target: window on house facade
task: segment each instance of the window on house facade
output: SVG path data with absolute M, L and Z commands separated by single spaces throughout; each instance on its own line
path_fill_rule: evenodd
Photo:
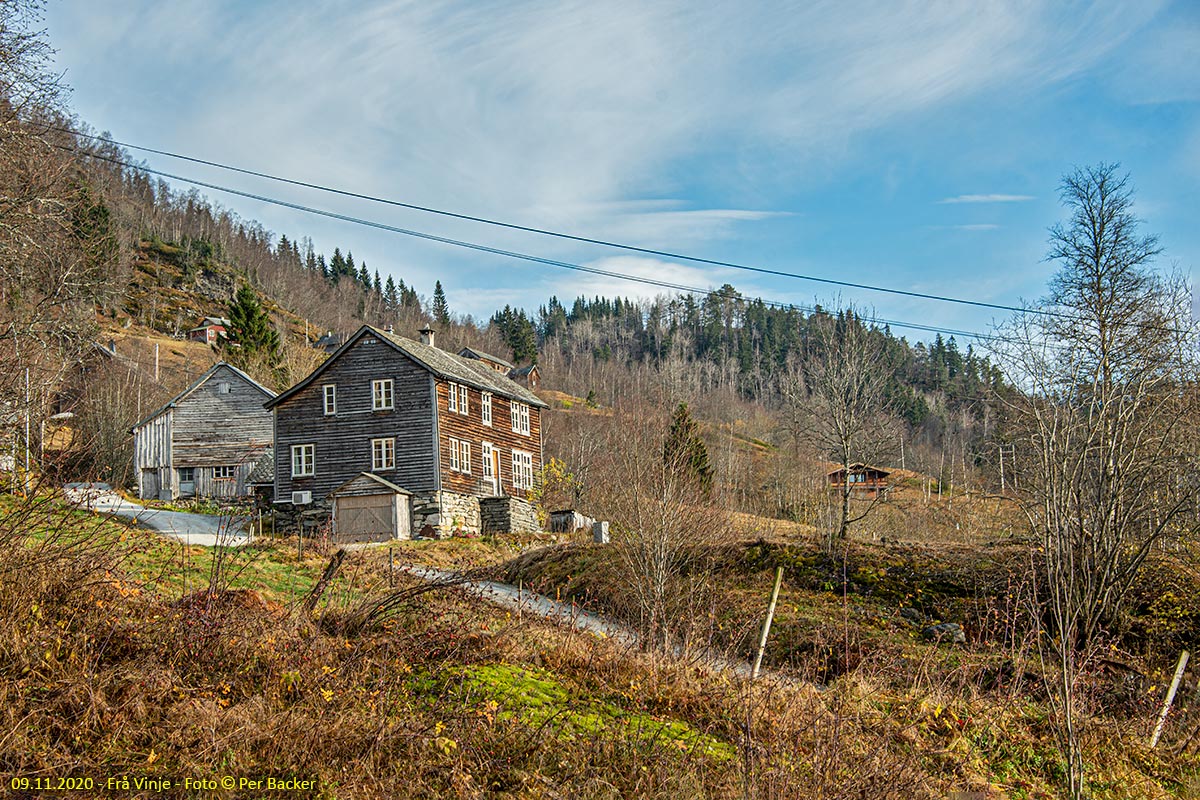
M 530 407 L 526 404 L 514 401 L 510 401 L 510 415 L 512 431 L 526 435 L 530 435 Z
M 388 438 L 372 439 L 372 471 L 390 470 L 395 468 L 395 439 L 390 437 Z
M 512 450 L 512 461 L 513 485 L 514 489 L 532 489 L 534 484 L 532 454 L 524 451 Z
M 450 451 L 450 466 L 451 470 L 469 474 L 471 471 L 471 446 L 469 442 L 451 438 L 449 439 Z
M 448 383 L 448 405 L 450 411 L 458 414 L 465 415 L 469 415 L 469 398 L 468 387 L 455 383 Z
M 337 411 L 336 404 L 336 384 L 324 384 L 323 389 L 324 415 L 329 416 L 335 415 Z
M 315 475 L 315 444 L 302 444 L 291 446 L 292 464 L 292 477 L 309 477 Z
M 226 395 L 230 394 L 231 390 L 231 386 L 229 382 L 222 381 L 217 384 L 217 393 L 221 395 Z
M 393 379 L 378 379 L 372 381 L 372 396 L 373 394 L 372 406 L 373 410 L 390 410 L 394 408 Z
M 195 478 L 195 469 L 192 467 L 180 467 L 177 471 L 178 479 L 180 483 L 193 483 Z
M 236 478 L 236 466 L 228 465 L 214 467 L 214 479 L 219 480 L 227 480 Z
M 489 392 L 481 392 L 481 417 L 483 425 L 492 426 L 492 394 Z

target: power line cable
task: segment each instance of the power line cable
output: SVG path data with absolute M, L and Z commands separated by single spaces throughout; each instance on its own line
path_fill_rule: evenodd
M 64 150 L 135 170 L 229 194 L 293 210 L 412 237 L 534 263 L 705 296 L 715 296 L 724 299 L 746 299 L 739 294 L 732 294 L 688 285 L 572 263 L 437 235 L 317 208 L 199 180 L 135 164 L 119 159 L 61 145 L 54 145 Z M 1001 337 L 975 332 L 876 317 L 862 317 L 867 321 L 876 324 L 977 339 L 1001 341 Z M 764 305 L 810 313 L 818 312 L 816 307 L 759 298 Z
M 683 254 L 523 225 L 365 194 L 235 166 L 168 151 L 133 144 L 101 136 L 83 133 L 66 128 L 50 126 L 54 130 L 128 149 L 154 154 L 268 180 L 343 196 L 441 216 L 524 232 L 672 259 L 750 272 L 933 301 L 951 303 L 1002 311 L 1055 317 L 1068 315 L 1045 309 L 1028 308 L 834 279 Z

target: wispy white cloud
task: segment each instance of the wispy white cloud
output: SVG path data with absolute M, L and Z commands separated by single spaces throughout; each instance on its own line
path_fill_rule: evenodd
M 1033 201 L 1036 197 L 1028 195 L 1004 194 L 965 194 L 946 198 L 936 201 L 940 204 L 983 203 L 1005 203 Z

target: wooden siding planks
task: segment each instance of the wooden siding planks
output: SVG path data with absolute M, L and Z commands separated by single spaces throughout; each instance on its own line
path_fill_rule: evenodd
M 272 444 L 271 414 L 262 407 L 268 397 L 226 365 L 221 365 L 204 383 L 178 402 L 173 410 L 172 462 L 174 466 L 204 467 L 253 465 L 264 449 Z M 222 385 L 228 385 L 228 393 L 221 393 Z M 197 493 L 203 493 L 198 485 Z
M 276 406 L 276 502 L 289 502 L 293 491 L 312 491 L 314 503 L 321 501 L 333 490 L 360 472 L 372 471 L 371 439 L 395 438 L 395 469 L 374 471 L 382 477 L 410 491 L 432 491 L 436 489 L 435 455 L 431 447 L 434 426 L 430 372 L 373 336 L 366 336 L 328 365 L 318 379 Z M 315 444 L 315 476 L 303 478 L 291 478 L 291 446 L 302 444 Z M 393 379 L 394 410 L 372 411 L 372 380 Z M 326 383 L 337 385 L 337 414 L 324 416 L 323 387 Z
M 489 442 L 500 450 L 500 475 L 503 494 L 524 498 L 529 490 L 513 488 L 512 451 L 515 449 L 531 453 L 535 480 L 542 467 L 542 455 L 540 417 L 541 408 L 530 406 L 530 435 L 525 435 L 511 430 L 510 404 L 516 402 L 496 393 L 492 397 L 492 426 L 484 425 L 482 421 L 482 401 L 480 391 L 468 387 L 468 415 L 463 415 L 449 410 L 448 382 L 439 380 L 437 386 L 440 461 L 442 485 L 444 489 L 464 494 L 483 496 L 491 494 L 490 487 L 484 485 L 482 458 L 482 442 Z M 471 471 L 468 475 L 450 468 L 450 438 L 469 442 L 471 446 Z

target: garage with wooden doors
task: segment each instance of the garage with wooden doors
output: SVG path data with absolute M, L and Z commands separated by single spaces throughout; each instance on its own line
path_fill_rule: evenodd
M 376 475 L 363 472 L 331 493 L 334 539 L 340 542 L 377 542 L 411 538 L 411 493 L 404 489 Z

